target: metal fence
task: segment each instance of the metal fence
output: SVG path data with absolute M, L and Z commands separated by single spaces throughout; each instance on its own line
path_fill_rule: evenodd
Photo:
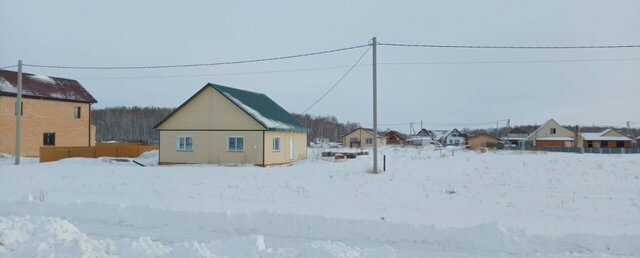
M 566 147 L 527 147 L 526 150 L 533 151 L 542 151 L 555 152 L 578 153 L 582 153 L 603 154 L 636 154 L 640 153 L 640 148 L 636 147 L 632 148 L 588 148 Z

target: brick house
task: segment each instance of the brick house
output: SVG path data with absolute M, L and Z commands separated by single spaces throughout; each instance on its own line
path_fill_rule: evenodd
M 98 101 L 76 80 L 23 73 L 22 126 L 22 141 L 21 156 L 38 156 L 40 146 L 92 146 L 95 142 L 95 127 L 91 125 L 91 105 Z M 0 70 L 0 153 L 15 154 L 15 139 L 16 129 L 15 118 L 16 112 L 15 107 L 17 88 L 17 72 L 5 70 Z

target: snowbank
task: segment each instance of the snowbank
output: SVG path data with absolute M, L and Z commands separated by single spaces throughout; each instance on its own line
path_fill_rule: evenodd
M 10 257 L 90 257 L 94 258 L 109 257 L 135 257 L 139 258 L 150 257 L 158 258 L 165 257 L 179 257 L 183 258 L 198 257 L 208 258 L 223 257 L 322 257 L 380 257 L 395 257 L 393 250 L 388 248 L 365 249 L 349 246 L 339 242 L 325 241 L 314 241 L 293 247 L 283 248 L 274 248 L 266 245 L 264 236 L 255 234 L 239 237 L 232 237 L 221 240 L 206 242 L 191 241 L 185 242 L 163 243 L 153 240 L 148 237 L 113 239 L 106 238 L 102 239 L 90 237 L 68 221 L 49 217 L 0 217 L 0 255 Z
M 332 245 L 329 249 L 356 250 L 364 257 L 365 250 L 392 250 L 400 257 L 429 255 L 440 257 L 484 256 L 489 257 L 512 256 L 639 256 L 640 216 L 640 160 L 637 155 L 593 155 L 511 151 L 483 153 L 452 148 L 381 148 L 381 155 L 387 155 L 387 172 L 375 175 L 367 173 L 371 165 L 371 155 L 339 162 L 320 156 L 321 149 L 309 149 L 309 159 L 286 167 L 263 168 L 251 166 L 231 167 L 205 165 L 161 166 L 141 167 L 131 163 L 121 164 L 98 159 L 68 159 L 57 162 L 19 166 L 0 165 L 0 217 L 35 215 L 68 220 L 93 240 L 109 239 L 116 241 L 146 237 L 173 250 L 175 243 L 197 242 L 201 245 L 232 238 L 244 238 L 257 234 L 265 239 L 266 248 L 291 248 L 299 253 L 315 245 Z M 152 165 L 157 161 L 157 151 L 137 158 Z M 214 255 L 227 255 L 218 250 L 208 249 Z

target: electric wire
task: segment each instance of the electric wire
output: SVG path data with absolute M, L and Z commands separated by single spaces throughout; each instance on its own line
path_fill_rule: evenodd
M 616 48 L 640 48 L 640 44 L 636 45 L 635 44 L 627 45 L 595 45 L 587 46 L 589 45 L 579 46 L 509 46 L 487 45 L 449 45 L 427 44 L 417 44 L 395 43 L 377 43 L 382 46 L 403 47 L 411 47 L 434 48 L 457 48 L 480 49 L 593 49 Z
M 368 52 L 370 50 L 370 46 L 364 52 L 358 59 L 342 76 L 338 81 L 321 96 L 312 104 L 306 109 L 301 113 L 304 114 L 312 108 L 322 100 L 342 82 L 347 76 L 360 62 Z
M 225 65 L 243 64 L 272 61 L 305 57 L 338 52 L 361 48 L 370 46 L 370 44 L 341 48 L 321 51 L 292 55 L 266 58 L 254 59 L 236 61 L 218 62 L 208 63 L 186 64 L 164 65 L 133 66 L 70 66 L 60 65 L 26 64 L 22 66 L 29 67 L 63 69 L 95 70 L 124 70 L 147 69 L 179 68 L 192 67 L 218 66 Z

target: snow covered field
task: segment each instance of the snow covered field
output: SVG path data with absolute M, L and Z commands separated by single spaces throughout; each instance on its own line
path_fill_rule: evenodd
M 227 167 L 210 165 L 144 167 L 101 159 L 69 159 L 41 165 L 31 161 L 21 166 L 13 166 L 11 157 L 0 157 L 0 257 L 39 257 L 53 253 L 60 257 L 240 257 L 601 257 L 640 257 L 640 156 L 517 152 L 476 152 L 460 150 L 440 150 L 386 147 L 382 152 L 387 156 L 387 172 L 376 175 L 367 174 L 372 159 L 366 156 L 340 162 L 320 158 L 318 149 L 310 149 L 309 160 L 286 167 L 261 168 L 252 166 Z M 138 160 L 152 166 L 158 158 L 151 152 Z

